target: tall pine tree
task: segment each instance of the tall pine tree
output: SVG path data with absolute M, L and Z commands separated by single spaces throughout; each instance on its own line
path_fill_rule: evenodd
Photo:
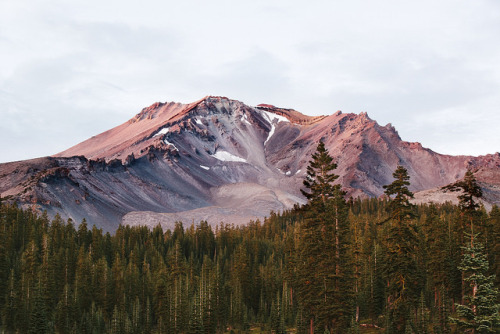
M 388 298 L 387 303 L 389 319 L 387 323 L 399 333 L 404 333 L 407 328 L 412 306 L 417 304 L 422 284 L 418 271 L 417 262 L 415 257 L 418 240 L 414 221 L 414 206 L 408 201 L 413 197 L 413 193 L 408 189 L 410 178 L 406 169 L 399 165 L 393 174 L 394 180 L 391 184 L 384 186 L 386 195 L 391 198 L 388 207 L 390 215 L 385 245 L 386 251 L 385 273 L 387 277 Z
M 326 330 L 330 332 L 340 332 L 346 329 L 349 325 L 352 314 L 353 292 L 353 274 L 352 263 L 349 256 L 349 235 L 348 208 L 344 198 L 345 194 L 340 185 L 332 184 L 339 176 L 333 173 L 337 166 L 326 149 L 324 143 L 320 141 L 307 169 L 307 175 L 304 183 L 305 189 L 300 191 L 309 200 L 303 209 L 305 218 L 300 229 L 301 236 L 300 245 L 300 259 L 298 263 L 298 292 L 305 315 L 307 314 L 310 334 L 315 331 L 315 327 L 319 330 Z

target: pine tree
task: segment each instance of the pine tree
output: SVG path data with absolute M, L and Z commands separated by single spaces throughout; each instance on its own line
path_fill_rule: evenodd
M 280 296 L 279 292 L 277 292 L 276 297 L 272 302 L 271 311 L 271 328 L 275 334 L 284 334 L 286 333 L 285 328 L 282 302 L 280 300 Z
M 48 333 L 50 329 L 49 319 L 48 312 L 45 301 L 43 298 L 42 288 L 40 282 L 34 291 L 33 304 L 29 319 L 29 326 L 28 333 L 39 334 Z
M 459 206 L 462 211 L 467 212 L 471 216 L 476 215 L 476 211 L 480 206 L 477 199 L 482 197 L 482 191 L 477 182 L 475 178 L 474 174 L 471 169 L 468 169 L 465 174 L 463 179 L 452 184 L 447 186 L 443 187 L 443 189 L 453 191 L 463 191 L 463 193 L 458 196 L 459 202 Z
M 500 210 L 498 206 L 494 205 L 491 210 L 489 219 L 493 229 L 492 237 L 493 241 L 492 253 L 490 254 L 492 266 L 492 271 L 496 276 L 496 280 L 495 282 L 496 286 L 500 286 Z
M 391 197 L 388 207 L 392 220 L 398 223 L 411 219 L 415 217 L 414 211 L 414 207 L 409 200 L 414 197 L 413 193 L 408 189 L 410 178 L 406 169 L 402 166 L 398 166 L 393 174 L 394 181 L 391 184 L 383 186 L 386 195 Z
M 2 314 L 2 325 L 8 334 L 10 332 L 15 332 L 16 327 L 18 318 L 19 299 L 18 292 L 16 288 L 14 273 L 14 269 L 11 269 L 6 291 L 5 298 L 5 303 Z
M 422 227 L 423 241 L 421 244 L 422 255 L 421 260 L 425 269 L 426 283 L 428 298 L 433 300 L 433 312 L 431 312 L 431 317 L 440 330 L 444 332 L 446 325 L 446 318 L 443 318 L 441 310 L 445 307 L 445 301 L 443 297 L 443 289 L 446 279 L 446 272 L 443 264 L 447 257 L 448 240 L 447 239 L 447 227 L 439 215 L 438 209 L 436 205 L 432 203 L 427 211 L 425 220 Z
M 474 225 L 478 224 L 480 214 L 478 209 L 480 208 L 479 199 L 483 196 L 482 190 L 477 183 L 473 172 L 469 169 L 468 169 L 463 179 L 445 187 L 443 189 L 456 192 L 461 191 L 462 193 L 458 196 L 460 209 L 463 217 L 469 226 L 473 238 L 474 236 Z M 461 244 L 464 244 L 463 235 L 459 235 Z M 461 233 L 465 230 L 463 226 Z
M 135 333 L 140 333 L 143 324 L 142 313 L 143 315 L 139 298 L 138 299 L 137 295 L 132 306 L 131 319 L 132 332 Z
M 213 276 L 214 285 L 211 293 L 213 294 L 213 305 L 216 330 L 220 331 L 226 328 L 228 309 L 227 287 L 221 267 L 222 258 L 220 255 L 216 260 L 216 267 L 214 271 L 214 278 Z
M 124 326 L 121 312 L 119 311 L 117 306 L 115 304 L 112 316 L 110 329 L 110 333 L 114 334 L 118 334 L 123 332 L 123 328 Z
M 204 329 L 202 319 L 202 307 L 200 297 L 198 291 L 194 291 L 193 301 L 191 301 L 190 310 L 188 333 L 191 334 L 200 334 L 204 333 Z
M 390 213 L 389 226 L 387 234 L 385 247 L 386 249 L 385 270 L 387 278 L 388 300 L 389 315 L 391 324 L 398 332 L 404 332 L 406 329 L 412 306 L 417 305 L 422 283 L 418 273 L 418 269 L 417 262 L 415 257 L 418 240 L 415 226 L 412 220 L 415 216 L 414 211 L 414 206 L 408 201 L 414 194 L 407 188 L 410 184 L 407 170 L 399 165 L 393 175 L 395 179 L 391 184 L 384 186 L 385 190 L 385 194 L 391 197 L 388 207 Z
M 98 307 L 96 307 L 95 303 L 92 303 L 91 308 L 90 319 L 91 317 L 90 323 L 91 321 L 91 333 L 104 333 L 105 331 L 105 322 L 103 314 L 102 308 Z M 139 333 L 138 331 L 135 333 Z
M 169 297 L 167 280 L 168 276 L 166 270 L 163 269 L 158 271 L 156 276 L 155 283 L 154 297 L 155 315 L 157 319 L 157 328 L 160 333 L 165 333 L 169 331 L 171 325 L 170 320 L 170 313 L 171 301 Z
M 459 247 L 463 250 L 467 233 L 470 231 L 471 241 L 471 246 L 474 242 L 473 238 L 477 235 L 480 219 L 479 204 L 479 200 L 482 196 L 482 191 L 478 184 L 472 171 L 468 169 L 463 179 L 445 187 L 443 189 L 457 192 L 461 191 L 462 193 L 458 196 L 459 202 L 460 214 L 457 218 L 456 231 L 458 241 L 457 248 Z M 462 303 L 464 303 L 466 284 L 464 273 L 462 271 L 461 280 L 461 293 Z M 463 252 L 457 252 L 455 254 L 463 256 Z M 458 262 L 459 258 L 455 261 Z
M 474 236 L 470 235 L 470 244 L 465 248 L 464 256 L 459 268 L 465 275 L 465 280 L 468 284 L 468 294 L 465 299 L 466 304 L 457 304 L 457 312 L 458 318 L 451 318 L 450 320 L 458 325 L 461 330 L 469 330 L 473 333 L 494 333 L 500 330 L 500 305 L 497 300 L 499 292 L 494 283 L 494 275 L 487 275 L 489 268 L 488 260 L 483 252 L 484 248 L 482 244 L 478 242 L 474 242 Z
M 54 314 L 55 320 L 55 325 L 57 332 L 62 333 L 70 333 L 75 317 L 77 313 L 76 308 L 74 294 L 70 287 L 67 283 L 63 288 L 63 292 L 56 307 Z
M 90 307 L 92 302 L 92 280 L 91 273 L 92 275 L 90 253 L 84 250 L 83 246 L 81 246 L 78 254 L 76 270 L 74 287 L 75 291 L 75 296 L 78 308 L 80 312 L 90 311 Z
M 349 233 L 348 208 L 344 198 L 345 194 L 340 185 L 333 185 L 338 176 L 333 172 L 337 166 L 326 149 L 324 143 L 320 142 L 307 168 L 307 175 L 303 183 L 306 189 L 300 190 L 309 201 L 303 208 L 305 218 L 300 229 L 300 252 L 297 271 L 298 282 L 297 286 L 303 309 L 307 310 L 310 333 L 314 331 L 315 326 L 330 331 L 341 331 L 346 329 L 349 325 L 351 318 L 353 299 L 353 267 L 348 253 L 350 244 Z
M 5 227 L 3 208 L 1 205 L 1 195 L 0 197 L 0 309 L 1 311 L 2 299 L 4 296 L 2 292 L 7 291 L 9 276 L 10 273 L 8 259 L 8 248 L 7 250 L 8 244 L 7 235 Z M 1 316 L 0 318 L 0 328 L 2 325 Z

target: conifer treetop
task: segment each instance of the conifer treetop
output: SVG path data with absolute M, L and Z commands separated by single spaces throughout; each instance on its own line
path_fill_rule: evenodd
M 401 221 L 406 218 L 413 218 L 414 215 L 412 211 L 414 206 L 408 201 L 415 196 L 413 194 L 408 188 L 410 184 L 409 180 L 410 178 L 407 171 L 404 167 L 399 165 L 393 174 L 394 180 L 391 184 L 383 186 L 386 195 L 392 198 L 392 200 L 389 205 L 389 209 L 391 212 L 393 220 L 394 219 L 397 221 Z
M 309 201 L 314 202 L 318 200 L 325 201 L 333 196 L 334 192 L 340 189 L 340 185 L 333 185 L 333 183 L 339 176 L 332 172 L 337 168 L 337 165 L 326 149 L 323 141 L 320 141 L 315 152 L 312 157 L 307 168 L 307 173 L 303 184 L 309 191 L 301 189 L 301 192 Z
M 443 187 L 444 190 L 455 191 L 463 191 L 463 194 L 458 196 L 459 201 L 459 205 L 462 211 L 471 213 L 477 210 L 479 206 L 477 199 L 481 198 L 483 195 L 482 190 L 478 184 L 473 172 L 471 169 L 468 169 L 463 179 L 452 184 L 447 186 Z

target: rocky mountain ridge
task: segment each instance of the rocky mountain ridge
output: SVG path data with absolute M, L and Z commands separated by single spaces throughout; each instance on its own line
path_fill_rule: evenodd
M 223 97 L 206 97 L 191 104 L 170 103 L 156 103 L 144 109 L 129 121 L 87 140 L 52 157 L 0 164 L 0 191 L 3 198 L 68 218 L 79 222 L 83 218 L 111 232 L 120 223 L 155 225 L 159 222 L 168 227 L 180 219 L 188 223 L 206 220 L 213 225 L 222 221 L 239 224 L 268 215 L 270 211 L 281 211 L 304 201 L 299 191 L 310 157 L 320 140 L 324 141 L 327 148 L 338 164 L 339 181 L 351 196 L 381 196 L 384 185 L 392 182 L 392 173 L 399 163 L 409 170 L 413 191 L 427 191 L 427 195 L 421 198 L 439 197 L 440 187 L 460 179 L 468 168 L 478 169 L 478 178 L 486 194 L 485 202 L 500 204 L 500 153 L 478 157 L 441 155 L 423 147 L 418 143 L 403 142 L 392 125 L 381 126 L 365 113 L 357 114 L 334 113 L 328 116 L 310 117 L 292 109 L 279 108 L 266 104 L 250 107 L 241 102 Z

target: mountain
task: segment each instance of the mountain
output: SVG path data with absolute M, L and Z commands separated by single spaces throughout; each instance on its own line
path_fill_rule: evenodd
M 411 191 L 425 191 L 420 200 L 438 199 L 444 195 L 440 187 L 459 180 L 469 167 L 478 170 L 478 181 L 485 191 L 487 204 L 500 204 L 500 153 L 479 157 L 441 155 L 416 143 L 403 142 L 392 125 L 381 126 L 369 118 L 367 114 L 346 114 L 339 111 L 327 116 L 306 116 L 292 109 L 286 109 L 264 104 L 253 107 L 229 98 L 209 96 L 191 104 L 169 103 L 156 103 L 146 108 L 126 123 L 109 130 L 51 157 L 0 164 L 0 190 L 2 198 L 41 210 L 47 210 L 50 216 L 58 213 L 64 218 L 71 218 L 77 222 L 84 219 L 108 231 L 113 231 L 119 223 L 155 225 L 160 222 L 169 228 L 177 221 L 188 223 L 206 220 L 212 224 L 223 222 L 238 224 L 262 218 L 271 212 L 291 208 L 296 203 L 305 203 L 300 191 L 309 159 L 319 140 L 323 140 L 327 148 L 338 164 L 339 181 L 351 196 L 379 196 L 383 194 L 383 185 L 393 182 L 392 174 L 398 164 L 407 167 L 411 180 Z

